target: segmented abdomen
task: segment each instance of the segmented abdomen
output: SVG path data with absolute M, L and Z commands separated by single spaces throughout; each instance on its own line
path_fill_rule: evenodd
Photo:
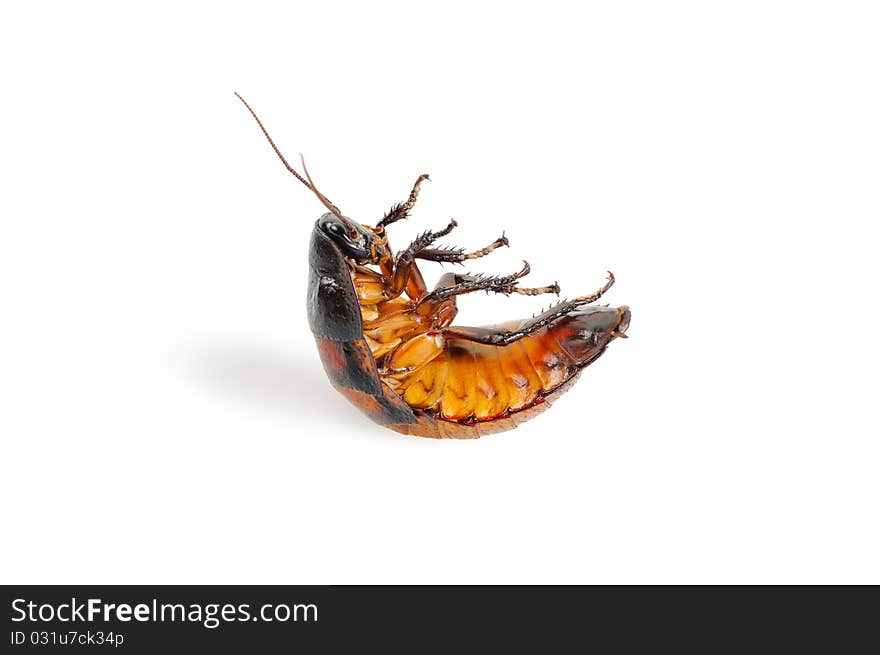
M 568 388 L 583 367 L 603 352 L 608 340 L 595 341 L 584 316 L 575 312 L 505 346 L 484 345 L 449 333 L 444 329 L 431 330 L 431 316 L 419 313 L 417 303 L 403 297 L 387 300 L 380 274 L 359 269 L 352 277 L 362 312 L 364 341 L 376 361 L 379 379 L 412 409 L 423 428 L 426 416 L 441 419 L 436 429 L 448 424 L 476 432 L 458 436 L 477 436 L 485 432 L 481 426 L 497 426 L 497 432 L 529 418 L 549 406 L 551 398 Z M 520 330 L 524 321 L 514 321 L 495 327 L 512 331 Z
M 553 331 L 546 328 L 506 346 L 488 346 L 439 333 L 416 336 L 400 346 L 386 359 L 384 381 L 401 396 L 409 406 L 430 411 L 445 419 L 458 421 L 471 419 L 485 421 L 530 407 L 558 388 L 578 372 L 578 363 L 554 337 Z

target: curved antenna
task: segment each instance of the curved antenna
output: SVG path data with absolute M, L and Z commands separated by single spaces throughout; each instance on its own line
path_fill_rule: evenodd
M 234 92 L 235 96 L 241 101 L 251 114 L 256 121 L 269 143 L 287 170 L 308 188 L 313 189 L 309 182 L 290 165 L 273 140 L 257 114 L 238 92 Z
M 316 188 L 305 165 L 305 160 L 300 152 L 300 156 L 304 170 L 306 174 L 306 179 L 290 165 L 273 140 L 257 114 L 238 92 L 234 92 L 234 95 L 241 101 L 251 114 L 256 121 L 272 148 L 287 170 L 316 195 L 325 207 L 342 220 L 345 221 L 339 209 L 320 192 Z
M 299 153 L 300 157 L 310 188 L 319 199 L 331 212 L 345 222 L 345 219 L 338 208 L 317 189 L 309 173 L 302 153 Z

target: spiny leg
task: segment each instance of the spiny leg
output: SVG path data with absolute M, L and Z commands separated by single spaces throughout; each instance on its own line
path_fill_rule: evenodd
M 457 226 L 455 219 L 451 219 L 448 225 L 438 232 L 426 231 L 420 235 L 405 249 L 397 254 L 394 259 L 393 270 L 391 274 L 391 292 L 395 298 L 407 287 L 411 274 L 415 273 L 414 258 L 418 253 L 437 239 L 447 235 Z
M 509 242 L 506 236 L 502 234 L 503 235 L 485 247 L 470 253 L 465 253 L 463 248 L 449 249 L 434 249 L 424 248 L 414 255 L 417 258 L 435 262 L 446 263 L 461 263 L 467 260 L 476 259 L 482 257 L 503 246 L 509 246 Z
M 421 174 L 414 184 L 409 197 L 407 201 L 393 206 L 385 216 L 381 219 L 377 225 L 377 229 L 382 229 L 400 220 L 407 218 L 416 201 L 422 182 L 430 179 L 428 174 Z
M 438 231 L 433 231 L 427 230 L 415 238 L 411 244 L 396 256 L 397 261 L 403 258 L 407 258 L 411 259 L 418 256 L 418 254 L 438 239 L 448 235 L 458 225 L 453 217 L 446 227 Z
M 487 328 L 451 327 L 446 329 L 446 334 L 482 344 L 498 346 L 504 346 L 514 342 L 554 322 L 572 312 L 579 307 L 597 301 L 614 284 L 615 278 L 609 270 L 609 277 L 605 285 L 592 294 L 575 298 L 558 304 L 531 319 L 515 330 L 510 330 L 503 328 Z
M 449 274 L 443 277 L 437 287 L 420 302 L 443 301 L 456 296 L 482 290 L 505 294 L 518 293 L 525 295 L 536 295 L 544 293 L 559 293 L 559 288 L 556 283 L 541 288 L 520 288 L 517 281 L 530 273 L 529 263 L 524 261 L 522 271 L 506 276 L 493 276 Z

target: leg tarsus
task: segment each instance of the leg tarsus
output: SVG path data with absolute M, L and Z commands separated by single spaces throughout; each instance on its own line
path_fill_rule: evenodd
M 544 287 L 530 288 L 522 288 L 517 286 L 511 289 L 510 292 L 529 296 L 550 293 L 554 294 L 558 296 L 561 290 L 557 282 Z
M 576 307 L 585 304 L 592 303 L 599 299 L 612 287 L 615 282 L 615 275 L 610 271 L 608 271 L 608 279 L 604 285 L 598 290 L 592 294 L 578 297 L 572 300 Z
M 509 246 L 509 242 L 506 236 L 502 234 L 503 235 L 485 247 L 470 253 L 464 252 L 464 249 L 429 249 L 425 248 L 415 255 L 417 258 L 442 263 L 461 263 L 467 260 L 476 259 L 482 257 L 503 246 Z
M 422 174 L 417 179 L 406 202 L 393 206 L 385 216 L 377 223 L 377 228 L 384 228 L 400 220 L 407 218 L 417 199 L 421 184 L 425 181 L 430 179 L 428 174 Z

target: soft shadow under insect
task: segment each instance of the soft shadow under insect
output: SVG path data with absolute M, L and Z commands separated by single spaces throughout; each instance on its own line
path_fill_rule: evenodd
M 303 416 L 331 415 L 341 428 L 356 427 L 362 430 L 364 426 L 355 412 L 339 406 L 335 395 L 319 366 L 307 362 L 305 355 L 264 345 L 239 341 L 215 342 L 189 347 L 185 355 L 185 363 L 190 373 L 215 394 L 253 406 L 301 420 Z

